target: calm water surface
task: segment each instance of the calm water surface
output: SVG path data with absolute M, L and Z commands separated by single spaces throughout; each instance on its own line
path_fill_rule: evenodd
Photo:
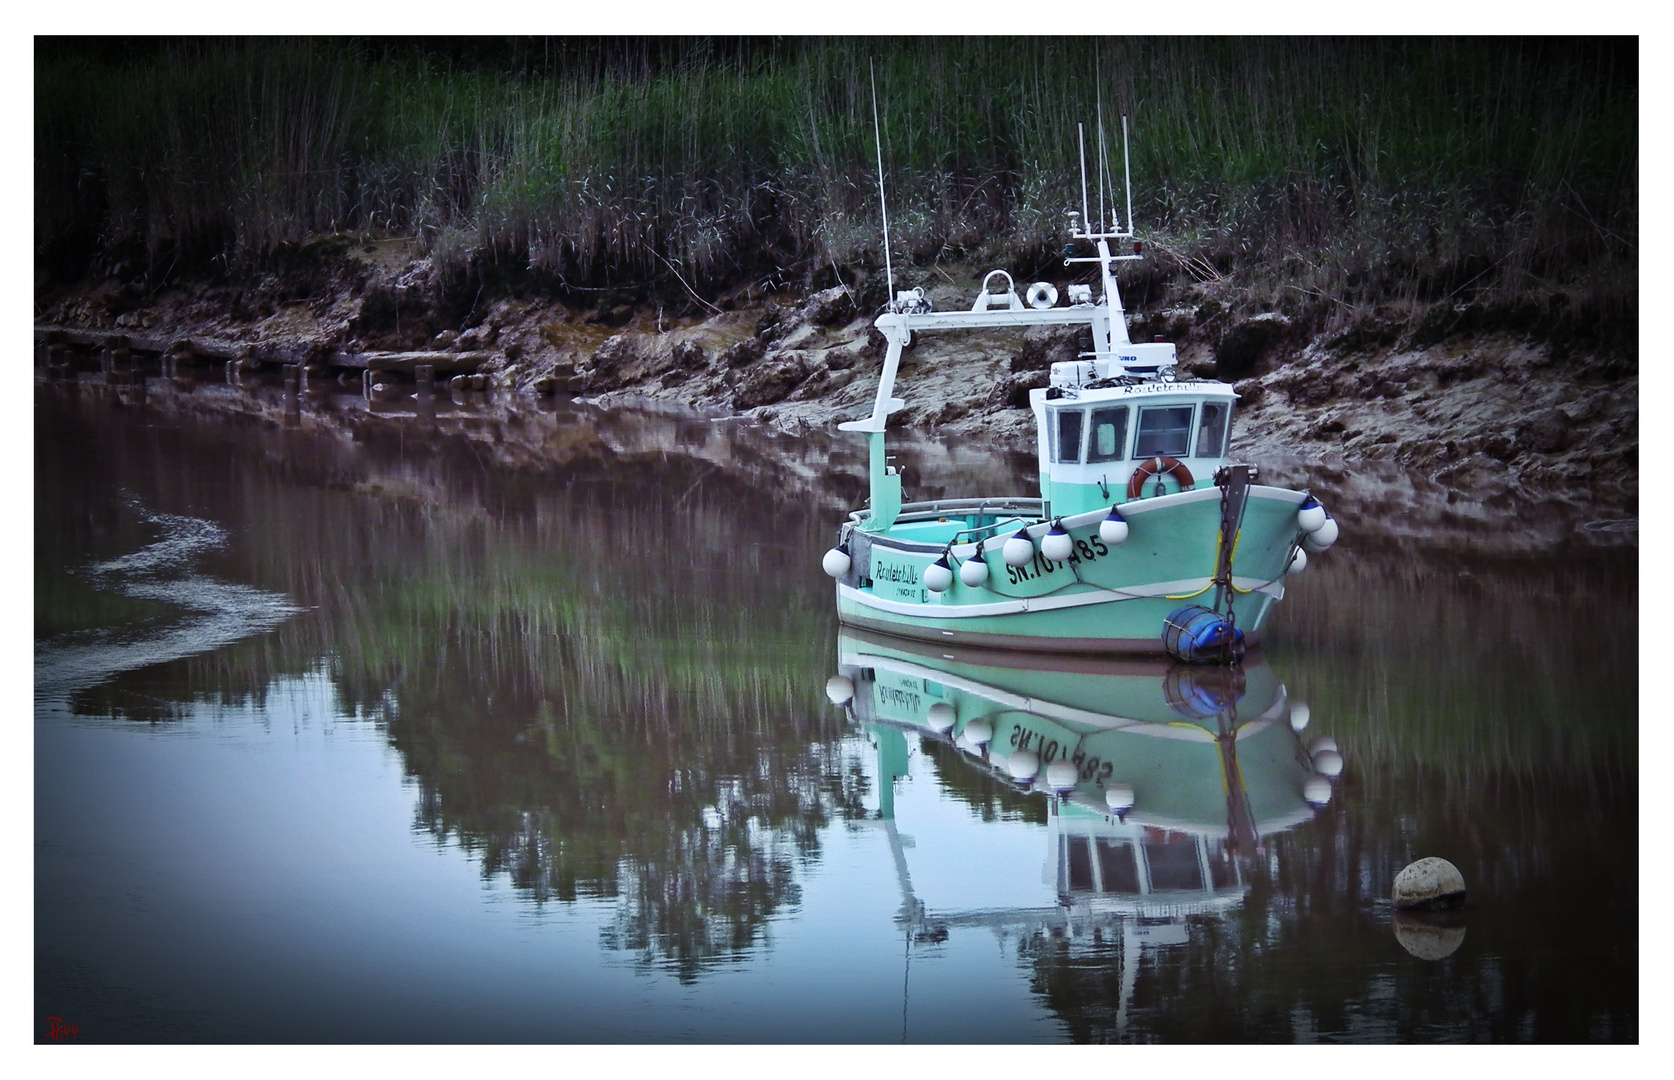
M 119 389 L 93 383 L 36 389 L 35 1008 L 39 1041 L 57 1016 L 81 1041 L 476 1042 L 1636 1041 L 1639 1037 L 1636 557 L 1632 549 L 1488 565 L 1463 555 L 1386 552 L 1347 538 L 1292 583 L 1265 648 L 1234 683 L 1142 664 L 1014 668 L 839 635 L 818 557 L 861 490 L 859 446 L 818 435 L 802 441 L 727 422 L 530 405 L 504 420 L 444 401 L 438 409 L 249 387 Z M 1058 741 L 1085 714 L 1149 722 L 1081 741 L 1082 765 L 1102 755 L 1137 791 L 1125 818 L 1011 780 L 1002 754 L 1021 738 Z M 926 441 L 902 448 L 922 495 L 1029 489 L 1026 459 Z M 1442 924 L 1398 921 L 1387 898 L 1396 871 L 1424 854 L 1448 857 L 1468 880 L 1468 908 Z M 1309 740 L 1334 737 L 1345 763 L 1323 807 L 1305 801 Z M 932 702 L 954 702 L 962 726 L 939 737 L 923 720 Z M 854 699 L 833 706 L 825 684 L 839 670 L 854 678 Z M 994 731 L 986 747 L 969 739 L 977 712 Z

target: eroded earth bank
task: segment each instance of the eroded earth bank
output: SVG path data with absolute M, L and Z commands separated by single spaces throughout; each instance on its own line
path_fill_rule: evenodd
M 1360 543 L 1463 545 L 1488 553 L 1636 543 L 1638 456 L 1636 335 L 1566 316 L 1563 297 L 1511 307 L 1455 303 L 1392 307 L 1336 319 L 1312 309 L 1254 311 L 1246 299 L 1217 283 L 1190 281 L 1151 288 L 1145 302 L 1127 304 L 1130 338 L 1178 343 L 1182 376 L 1229 380 L 1240 395 L 1232 439 L 1236 455 L 1260 465 L 1267 480 L 1315 489 Z M 289 270 L 244 284 L 208 282 L 152 289 L 113 278 L 38 301 L 39 324 L 161 332 L 208 340 L 327 349 L 422 349 L 488 352 L 478 392 L 467 379 L 453 388 L 477 409 L 513 408 L 533 395 L 569 396 L 605 409 L 686 407 L 707 418 L 734 418 L 840 445 L 836 423 L 869 413 L 884 349 L 871 324 L 885 292 L 877 280 L 813 281 L 768 292 L 750 286 L 711 301 L 658 302 L 626 292 L 572 291 L 562 298 L 491 298 L 492 290 L 446 278 L 406 240 L 337 239 L 315 245 Z M 1045 384 L 1050 363 L 1076 357 L 1087 332 L 1035 330 L 984 335 L 926 334 L 905 353 L 896 392 L 909 403 L 891 422 L 904 435 L 940 437 L 970 446 L 1032 453 L 1034 435 L 1026 391 Z M 925 286 L 938 310 L 969 308 L 984 269 L 944 267 L 900 284 Z M 374 397 L 401 397 L 413 391 L 391 379 Z M 312 368 L 310 380 L 359 377 Z M 511 456 L 540 458 L 541 447 L 528 445 Z

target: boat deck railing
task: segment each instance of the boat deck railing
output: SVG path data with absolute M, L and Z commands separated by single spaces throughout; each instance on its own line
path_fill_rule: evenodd
M 1019 497 L 945 499 L 911 503 L 902 506 L 896 518 L 897 524 L 927 521 L 950 515 L 976 513 L 979 518 L 991 513 L 997 517 L 994 522 L 956 531 L 955 537 L 975 537 L 1028 520 L 1039 520 L 1045 512 L 1044 499 Z M 857 526 L 871 516 L 871 509 L 861 509 L 850 512 L 849 521 Z

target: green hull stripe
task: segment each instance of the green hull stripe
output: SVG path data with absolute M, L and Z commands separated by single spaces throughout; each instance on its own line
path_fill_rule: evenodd
M 1181 603 L 1192 597 L 1187 594 L 1202 594 L 1213 580 L 1204 577 L 1118 589 L 1096 587 L 1092 590 L 1061 595 L 1050 595 L 987 603 L 913 603 L 880 598 L 849 586 L 837 585 L 840 600 L 887 612 L 927 618 L 973 618 L 1010 615 L 1120 602 L 1125 600 L 1178 598 Z M 1281 599 L 1284 592 L 1283 583 L 1236 577 L 1232 579 L 1236 588 Z

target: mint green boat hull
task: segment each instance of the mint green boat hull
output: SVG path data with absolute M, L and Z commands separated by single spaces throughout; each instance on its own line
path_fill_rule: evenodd
M 1108 545 L 1098 534 L 1105 510 L 1062 519 L 1076 553 L 1058 563 L 1038 554 L 1039 540 L 1052 523 L 1037 519 L 1028 532 L 1036 539 L 1037 555 L 1023 567 L 1008 567 L 1001 550 L 1017 523 L 994 529 L 982 544 L 959 543 L 961 529 L 977 516 L 953 510 L 936 516 L 936 503 L 906 508 L 901 523 L 883 534 L 866 534 L 862 514 L 845 536 L 857 553 L 854 569 L 837 582 L 837 608 L 843 624 L 898 636 L 946 643 L 1053 652 L 1162 653 L 1165 618 L 1186 604 L 1214 607 L 1217 591 L 1213 582 L 1220 542 L 1221 493 L 1212 487 L 1121 504 L 1128 527 L 1126 541 Z M 1231 591 L 1223 601 L 1250 644 L 1258 642 L 1301 537 L 1296 512 L 1305 495 L 1283 489 L 1253 486 L 1233 550 Z M 938 593 L 925 587 L 924 573 L 946 550 L 955 564 L 978 558 L 988 565 L 985 583 L 972 587 L 955 572 L 951 586 Z

